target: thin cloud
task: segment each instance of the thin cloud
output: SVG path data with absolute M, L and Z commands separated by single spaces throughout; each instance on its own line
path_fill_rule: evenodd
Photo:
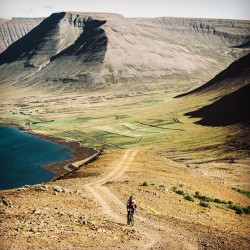
M 43 5 L 44 8 L 48 10 L 53 10 L 53 7 L 50 5 Z
M 28 15 L 32 14 L 34 10 L 33 7 L 29 7 L 28 9 L 22 9 L 21 12 L 22 13 L 26 15 Z

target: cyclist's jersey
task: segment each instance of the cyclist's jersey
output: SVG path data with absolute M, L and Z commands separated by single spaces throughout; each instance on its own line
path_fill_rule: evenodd
M 136 201 L 134 199 L 130 200 L 130 198 L 127 202 L 127 207 L 134 208 L 136 208 Z

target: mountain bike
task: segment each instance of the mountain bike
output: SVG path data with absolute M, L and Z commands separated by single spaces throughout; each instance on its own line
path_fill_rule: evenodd
M 128 208 L 128 225 L 129 225 L 133 226 L 134 224 L 134 215 L 133 217 L 134 213 L 134 209 L 132 208 Z

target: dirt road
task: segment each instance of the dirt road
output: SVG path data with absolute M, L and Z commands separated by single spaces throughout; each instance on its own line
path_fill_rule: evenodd
M 115 196 L 105 185 L 107 183 L 112 181 L 117 180 L 123 176 L 128 169 L 133 167 L 133 162 L 137 154 L 137 150 L 126 150 L 123 155 L 118 164 L 114 165 L 113 169 L 110 173 L 98 180 L 94 182 L 84 185 L 85 190 L 87 190 L 101 206 L 104 214 L 117 223 L 126 226 L 126 201 L 122 201 L 119 197 Z M 161 223 L 157 223 L 147 218 L 140 214 L 140 210 L 135 216 L 135 226 L 130 230 L 136 230 L 140 233 L 144 235 L 146 241 L 137 243 L 135 243 L 139 249 L 162 249 L 166 247 L 170 247 L 173 249 L 197 249 L 197 247 L 187 242 L 183 238 L 182 240 L 178 239 L 178 236 L 174 230 Z

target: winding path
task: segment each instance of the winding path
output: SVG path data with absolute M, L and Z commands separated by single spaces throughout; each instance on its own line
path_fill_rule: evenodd
M 102 185 L 110 181 L 113 181 L 121 177 L 125 171 L 129 168 L 130 165 L 133 161 L 138 151 L 126 150 L 122 158 L 115 168 L 107 175 L 102 178 L 99 180 L 85 185 L 84 188 L 93 195 L 96 200 L 101 206 L 104 213 L 109 216 L 112 217 L 118 222 L 124 221 L 125 216 L 113 211 L 110 206 L 110 202 L 117 206 L 120 206 L 124 211 L 126 205 L 111 192 L 107 187 L 106 187 Z
M 84 189 L 89 192 L 100 205 L 104 214 L 109 217 L 117 223 L 126 225 L 126 204 L 113 194 L 107 187 L 102 185 L 108 182 L 113 181 L 121 177 L 126 171 L 130 167 L 134 160 L 138 151 L 137 150 L 127 149 L 124 153 L 120 161 L 119 162 L 110 173 L 98 180 L 84 185 Z M 155 222 L 151 221 L 144 217 L 136 214 L 136 224 L 134 228 L 144 235 L 148 239 L 147 242 L 148 243 L 142 242 L 139 249 L 152 249 L 156 247 L 161 248 L 162 234 L 174 235 L 171 229 L 167 229 L 165 225 L 155 224 Z M 175 247 L 180 246 L 173 238 L 167 245 L 170 247 Z M 194 249 L 193 247 L 188 244 L 187 243 L 185 249 Z M 182 247 L 178 247 L 178 249 L 182 249 Z

